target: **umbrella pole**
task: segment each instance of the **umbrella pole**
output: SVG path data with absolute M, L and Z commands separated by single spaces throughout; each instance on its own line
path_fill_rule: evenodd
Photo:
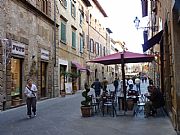
M 124 53 L 121 53 L 121 66 L 122 74 L 123 86 L 124 100 L 124 111 L 126 112 L 127 111 L 127 107 L 126 96 L 126 90 L 125 77 L 124 63 Z

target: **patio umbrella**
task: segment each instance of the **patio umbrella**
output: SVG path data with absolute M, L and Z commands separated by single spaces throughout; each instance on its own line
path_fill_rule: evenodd
M 124 54 L 124 63 L 133 63 L 148 62 L 152 62 L 154 60 L 154 56 L 152 55 L 143 54 L 137 53 L 126 51 L 123 53 L 124 52 L 120 52 L 113 54 L 107 55 L 102 57 L 96 58 L 92 60 L 88 61 L 89 62 L 98 63 L 106 65 L 118 64 L 122 64 L 122 60 L 121 55 Z
M 121 64 L 123 84 L 123 91 L 124 95 L 127 95 L 126 94 L 125 79 L 125 75 L 124 64 L 127 63 L 135 63 L 148 62 L 152 62 L 154 60 L 154 56 L 152 55 L 143 54 L 137 53 L 126 51 L 122 52 L 120 52 L 113 54 L 107 55 L 102 57 L 96 58 L 92 60 L 88 61 L 89 62 L 98 63 L 106 65 L 119 64 Z M 126 96 L 125 96 L 124 97 L 124 102 L 125 108 L 125 112 L 127 111 L 126 100 Z

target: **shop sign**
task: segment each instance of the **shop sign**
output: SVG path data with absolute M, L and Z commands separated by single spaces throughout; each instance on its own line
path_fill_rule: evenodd
M 12 54 L 17 54 L 18 55 L 25 56 L 25 45 L 21 43 L 12 41 Z
M 41 59 L 45 60 L 49 60 L 49 51 L 42 49 L 41 50 Z

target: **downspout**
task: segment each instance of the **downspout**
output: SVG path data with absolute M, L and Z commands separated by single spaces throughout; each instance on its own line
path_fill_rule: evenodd
M 54 71 L 55 73 L 56 61 L 56 0 L 54 0 L 54 60 L 53 73 L 53 97 L 55 97 L 55 79 L 54 81 L 55 77 L 55 75 Z

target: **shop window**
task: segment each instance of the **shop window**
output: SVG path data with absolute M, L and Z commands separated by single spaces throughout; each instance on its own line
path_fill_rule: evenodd
M 61 72 L 60 77 L 60 88 L 61 92 L 63 90 L 65 90 L 65 83 L 67 83 L 67 76 L 66 72 L 67 66 L 65 65 L 60 65 L 60 74 Z
M 43 62 L 41 62 L 41 97 L 46 97 L 47 95 L 47 91 L 45 90 L 47 90 L 46 86 L 47 88 L 47 63 Z
M 11 87 L 11 92 L 12 100 L 16 99 L 20 100 L 18 99 L 22 99 L 22 84 L 21 86 L 22 82 L 21 84 L 22 80 L 21 78 L 22 70 L 22 66 L 21 68 L 22 63 L 21 59 L 11 58 L 11 84 L 12 82 Z

